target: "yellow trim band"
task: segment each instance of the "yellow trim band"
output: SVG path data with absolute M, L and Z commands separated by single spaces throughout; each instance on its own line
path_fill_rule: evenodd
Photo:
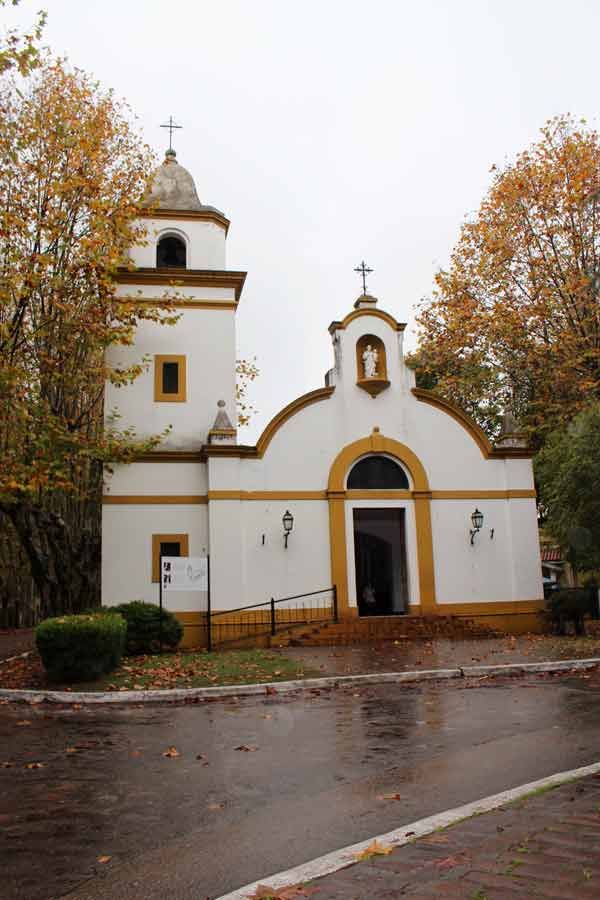
M 209 499 L 207 495 L 104 495 L 102 498 L 102 505 L 203 505 L 207 504 Z
M 384 321 L 394 330 L 400 332 L 406 328 L 406 323 L 400 323 L 392 316 L 387 312 L 373 308 L 365 308 L 354 310 L 350 313 L 341 321 L 333 321 L 329 327 L 329 332 L 332 333 L 335 331 L 344 329 L 353 321 L 358 318 L 365 316 L 375 317 Z
M 410 500 L 423 499 L 444 500 L 455 499 L 464 500 L 491 499 L 495 500 L 518 499 L 536 499 L 535 490 L 479 491 L 438 491 L 424 492 L 405 490 L 354 490 L 332 491 L 295 491 L 291 490 L 269 491 L 222 491 L 216 490 L 204 495 L 104 495 L 101 502 L 105 505 L 138 505 L 171 504 L 191 505 L 206 504 L 211 501 L 267 501 L 271 500 L 298 501 L 324 501 L 330 499 L 353 500 Z

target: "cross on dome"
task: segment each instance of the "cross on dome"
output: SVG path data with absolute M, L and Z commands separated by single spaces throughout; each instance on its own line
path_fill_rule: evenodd
M 184 126 L 177 125 L 174 121 L 172 116 L 170 116 L 168 123 L 162 125 L 159 127 L 169 129 L 169 147 L 167 152 L 170 154 L 174 152 L 172 145 L 172 136 L 174 130 L 182 129 Z

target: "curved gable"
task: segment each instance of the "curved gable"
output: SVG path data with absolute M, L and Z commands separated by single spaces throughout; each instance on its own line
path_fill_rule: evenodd
M 273 417 L 261 434 L 256 444 L 257 456 L 262 459 L 270 443 L 277 432 L 285 423 L 289 419 L 308 406 L 326 399 L 330 398 L 336 388 L 333 387 L 324 387 L 307 393 L 294 400 Z

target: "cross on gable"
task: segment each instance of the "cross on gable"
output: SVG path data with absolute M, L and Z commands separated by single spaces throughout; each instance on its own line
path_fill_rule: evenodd
M 359 274 L 362 278 L 363 290 L 363 295 L 367 294 L 366 278 L 367 274 L 373 273 L 373 269 L 367 267 L 363 259 L 360 266 L 355 268 L 354 271 Z

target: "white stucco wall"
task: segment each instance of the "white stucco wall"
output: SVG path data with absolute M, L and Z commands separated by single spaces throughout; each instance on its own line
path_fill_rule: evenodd
M 134 427 L 139 436 L 158 434 L 171 425 L 172 431 L 162 444 L 160 449 L 189 449 L 198 448 L 207 441 L 208 431 L 213 425 L 219 400 L 225 400 L 230 416 L 235 420 L 235 333 L 234 310 L 188 309 L 181 311 L 181 317 L 174 326 L 161 326 L 151 322 L 141 322 L 137 330 L 135 346 L 131 347 L 113 347 L 107 354 L 109 363 L 114 366 L 127 365 L 150 358 L 150 365 L 132 384 L 121 388 L 107 385 L 105 408 L 107 414 L 115 408 L 121 415 L 120 424 Z M 154 357 L 156 355 L 186 355 L 187 398 L 185 402 L 154 402 Z
M 147 219 L 147 245 L 132 248 L 130 255 L 132 262 L 139 267 L 156 267 L 156 246 L 162 235 L 172 234 L 181 238 L 185 241 L 187 249 L 187 269 L 205 269 L 224 270 L 226 266 L 226 235 L 224 227 L 210 221 L 171 219 Z
M 140 462 L 114 467 L 113 475 L 106 473 L 104 478 L 105 486 L 104 493 L 110 496 L 127 495 L 206 495 L 208 487 L 208 475 L 206 463 L 188 462 L 167 463 Z
M 189 534 L 189 552 L 191 556 L 204 555 L 208 547 L 208 515 L 206 506 L 146 504 L 137 506 L 129 505 L 105 505 L 103 509 L 102 605 L 114 605 L 135 600 L 158 603 L 160 585 L 152 582 L 152 534 Z M 197 595 L 177 594 L 170 597 L 166 607 L 180 610 L 200 608 L 205 599 Z

